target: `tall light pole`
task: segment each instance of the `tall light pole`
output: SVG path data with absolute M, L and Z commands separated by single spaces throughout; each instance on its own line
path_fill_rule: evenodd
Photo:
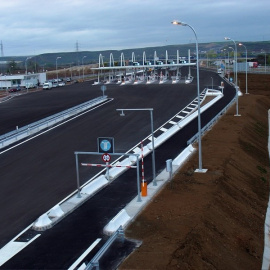
M 25 72 L 27 76 L 27 60 L 31 59 L 31 57 L 27 57 L 25 61 L 25 69 L 26 71 Z
M 26 80 L 25 85 L 27 89 L 27 93 L 28 92 L 29 84 L 27 81 L 28 81 L 28 77 L 27 66 L 27 60 L 31 59 L 31 57 L 27 57 L 25 63 L 26 77 L 25 82 Z
M 83 70 L 83 82 L 84 80 L 84 63 L 83 62 L 84 58 L 88 57 L 87 56 L 83 56 L 82 60 Z
M 224 54 L 224 75 L 226 75 L 226 51 L 228 50 L 224 49 L 222 50 Z
M 236 73 L 235 84 L 238 92 L 238 88 L 237 84 L 238 86 L 237 75 L 237 46 L 236 42 L 232 39 L 228 37 L 225 37 L 224 39 L 229 41 L 229 40 L 233 41 L 233 42 L 235 45 L 234 58 L 235 56 L 235 75 Z
M 235 116 L 240 116 L 238 112 L 238 89 L 237 74 L 237 46 L 236 42 L 232 39 L 228 37 L 225 37 L 225 40 L 230 40 L 234 42 L 235 46 L 234 54 L 235 62 L 235 80 L 236 96 L 236 112 Z
M 227 47 L 232 50 L 234 54 L 233 53 L 234 56 L 233 65 L 235 65 L 235 49 L 232 47 Z M 234 82 L 236 80 L 235 69 L 234 67 Z
M 150 113 L 151 122 L 151 126 L 152 144 L 152 161 L 153 179 L 153 186 L 157 186 L 156 176 L 155 161 L 155 153 L 154 140 L 154 136 L 153 119 L 153 108 L 137 108 L 139 109 L 134 108 L 136 109 L 116 109 L 116 111 L 121 111 L 120 116 L 125 116 L 124 111 L 149 111 Z
M 245 94 L 250 94 L 248 92 L 248 88 L 247 83 L 248 85 L 247 78 L 247 71 L 248 67 L 247 62 L 248 64 L 247 59 L 247 49 L 245 45 L 241 43 L 237 44 L 240 46 L 243 46 L 245 48 L 246 54 L 246 90 Z
M 262 50 L 260 51 L 265 54 L 265 74 L 266 72 L 266 51 Z
M 202 157 L 201 138 L 201 121 L 200 102 L 200 91 L 199 72 L 199 57 L 198 42 L 197 35 L 193 27 L 186 23 L 174 20 L 172 23 L 172 24 L 176 25 L 187 26 L 192 30 L 195 36 L 196 42 L 196 54 L 197 62 L 196 60 L 197 68 L 197 90 L 198 108 L 198 138 L 199 156 L 199 168 L 194 171 L 196 172 L 205 172 L 208 170 L 206 169 L 202 169 Z
M 56 60 L 56 66 L 57 80 L 57 85 L 58 83 L 58 72 L 57 63 L 58 59 L 61 59 L 61 57 L 57 57 Z

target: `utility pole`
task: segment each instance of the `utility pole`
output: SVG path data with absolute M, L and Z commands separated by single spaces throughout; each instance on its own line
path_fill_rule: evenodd
M 1 51 L 1 57 L 4 57 L 4 53 L 2 39 L 1 41 L 1 45 L 0 43 Z

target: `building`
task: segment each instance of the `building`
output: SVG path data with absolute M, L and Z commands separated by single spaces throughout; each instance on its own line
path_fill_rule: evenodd
M 46 74 L 45 72 L 43 73 L 34 73 L 22 74 L 10 75 L 6 75 L 0 74 L 0 89 L 7 89 L 20 86 L 22 88 L 33 88 L 38 86 L 46 81 Z

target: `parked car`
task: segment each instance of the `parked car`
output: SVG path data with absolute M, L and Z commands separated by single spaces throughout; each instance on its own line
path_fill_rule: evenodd
M 20 86 L 18 86 L 16 87 L 11 88 L 8 90 L 10 93 L 13 92 L 21 91 L 21 90 Z
M 52 82 L 45 82 L 43 85 L 43 90 L 48 90 L 52 88 Z
M 17 92 L 17 88 L 10 88 L 8 91 L 10 92 L 8 93 Z
M 60 87 L 65 86 L 65 83 L 63 82 L 59 82 L 58 86 Z

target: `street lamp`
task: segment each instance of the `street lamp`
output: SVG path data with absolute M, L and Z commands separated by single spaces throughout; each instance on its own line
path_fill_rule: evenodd
M 61 57 L 57 57 L 56 60 L 56 66 L 57 80 L 57 85 L 58 83 L 58 74 L 57 63 L 58 59 L 61 59 Z
M 25 82 L 26 80 L 25 85 L 27 89 L 27 91 L 28 93 L 29 83 L 27 82 L 28 80 L 27 65 L 27 60 L 31 59 L 31 57 L 27 57 L 25 63 L 26 75 Z
M 25 61 L 25 68 L 26 72 L 25 72 L 27 76 L 27 60 L 31 59 L 31 57 L 27 57 Z
M 151 122 L 151 126 L 152 142 L 152 161 L 153 179 L 153 186 L 157 186 L 156 176 L 155 161 L 155 155 L 154 138 L 153 121 L 153 108 L 141 108 L 136 109 L 136 108 L 134 109 L 116 109 L 116 111 L 121 111 L 120 116 L 125 116 L 124 111 L 150 111 Z
M 235 51 L 233 47 L 227 47 L 232 50 L 234 54 L 233 53 L 234 56 L 233 65 L 235 65 Z M 234 80 L 236 80 L 235 69 L 234 67 Z
M 265 74 L 266 72 L 266 51 L 262 50 L 260 51 L 265 54 Z
M 84 63 L 83 62 L 84 58 L 88 57 L 87 56 L 83 56 L 82 60 L 83 70 L 83 82 L 84 80 Z
M 201 121 L 200 102 L 200 92 L 199 73 L 199 63 L 198 42 L 197 35 L 193 27 L 186 23 L 174 20 L 174 21 L 171 23 L 175 25 L 188 26 L 194 33 L 196 41 L 196 54 L 197 62 L 196 60 L 197 68 L 197 90 L 198 108 L 198 131 L 199 139 L 198 137 L 199 156 L 199 168 L 194 171 L 196 172 L 203 172 L 203 173 L 207 171 L 207 169 L 202 169 L 202 158 L 201 139 Z
M 234 42 L 235 46 L 234 54 L 235 64 L 235 80 L 236 96 L 236 112 L 235 116 L 242 116 L 238 114 L 238 89 L 237 82 L 238 84 L 237 79 L 237 46 L 236 42 L 232 39 L 228 37 L 223 38 L 226 40 L 230 40 Z
M 247 78 L 247 71 L 248 67 L 247 62 L 247 49 L 245 45 L 241 43 L 237 44 L 240 46 L 243 46 L 245 48 L 246 52 L 246 93 L 244 94 L 249 94 L 247 88 L 248 90 L 247 83 L 248 85 Z
M 223 51 L 224 55 L 224 73 L 226 76 L 226 51 L 228 50 L 225 49 L 220 50 Z

